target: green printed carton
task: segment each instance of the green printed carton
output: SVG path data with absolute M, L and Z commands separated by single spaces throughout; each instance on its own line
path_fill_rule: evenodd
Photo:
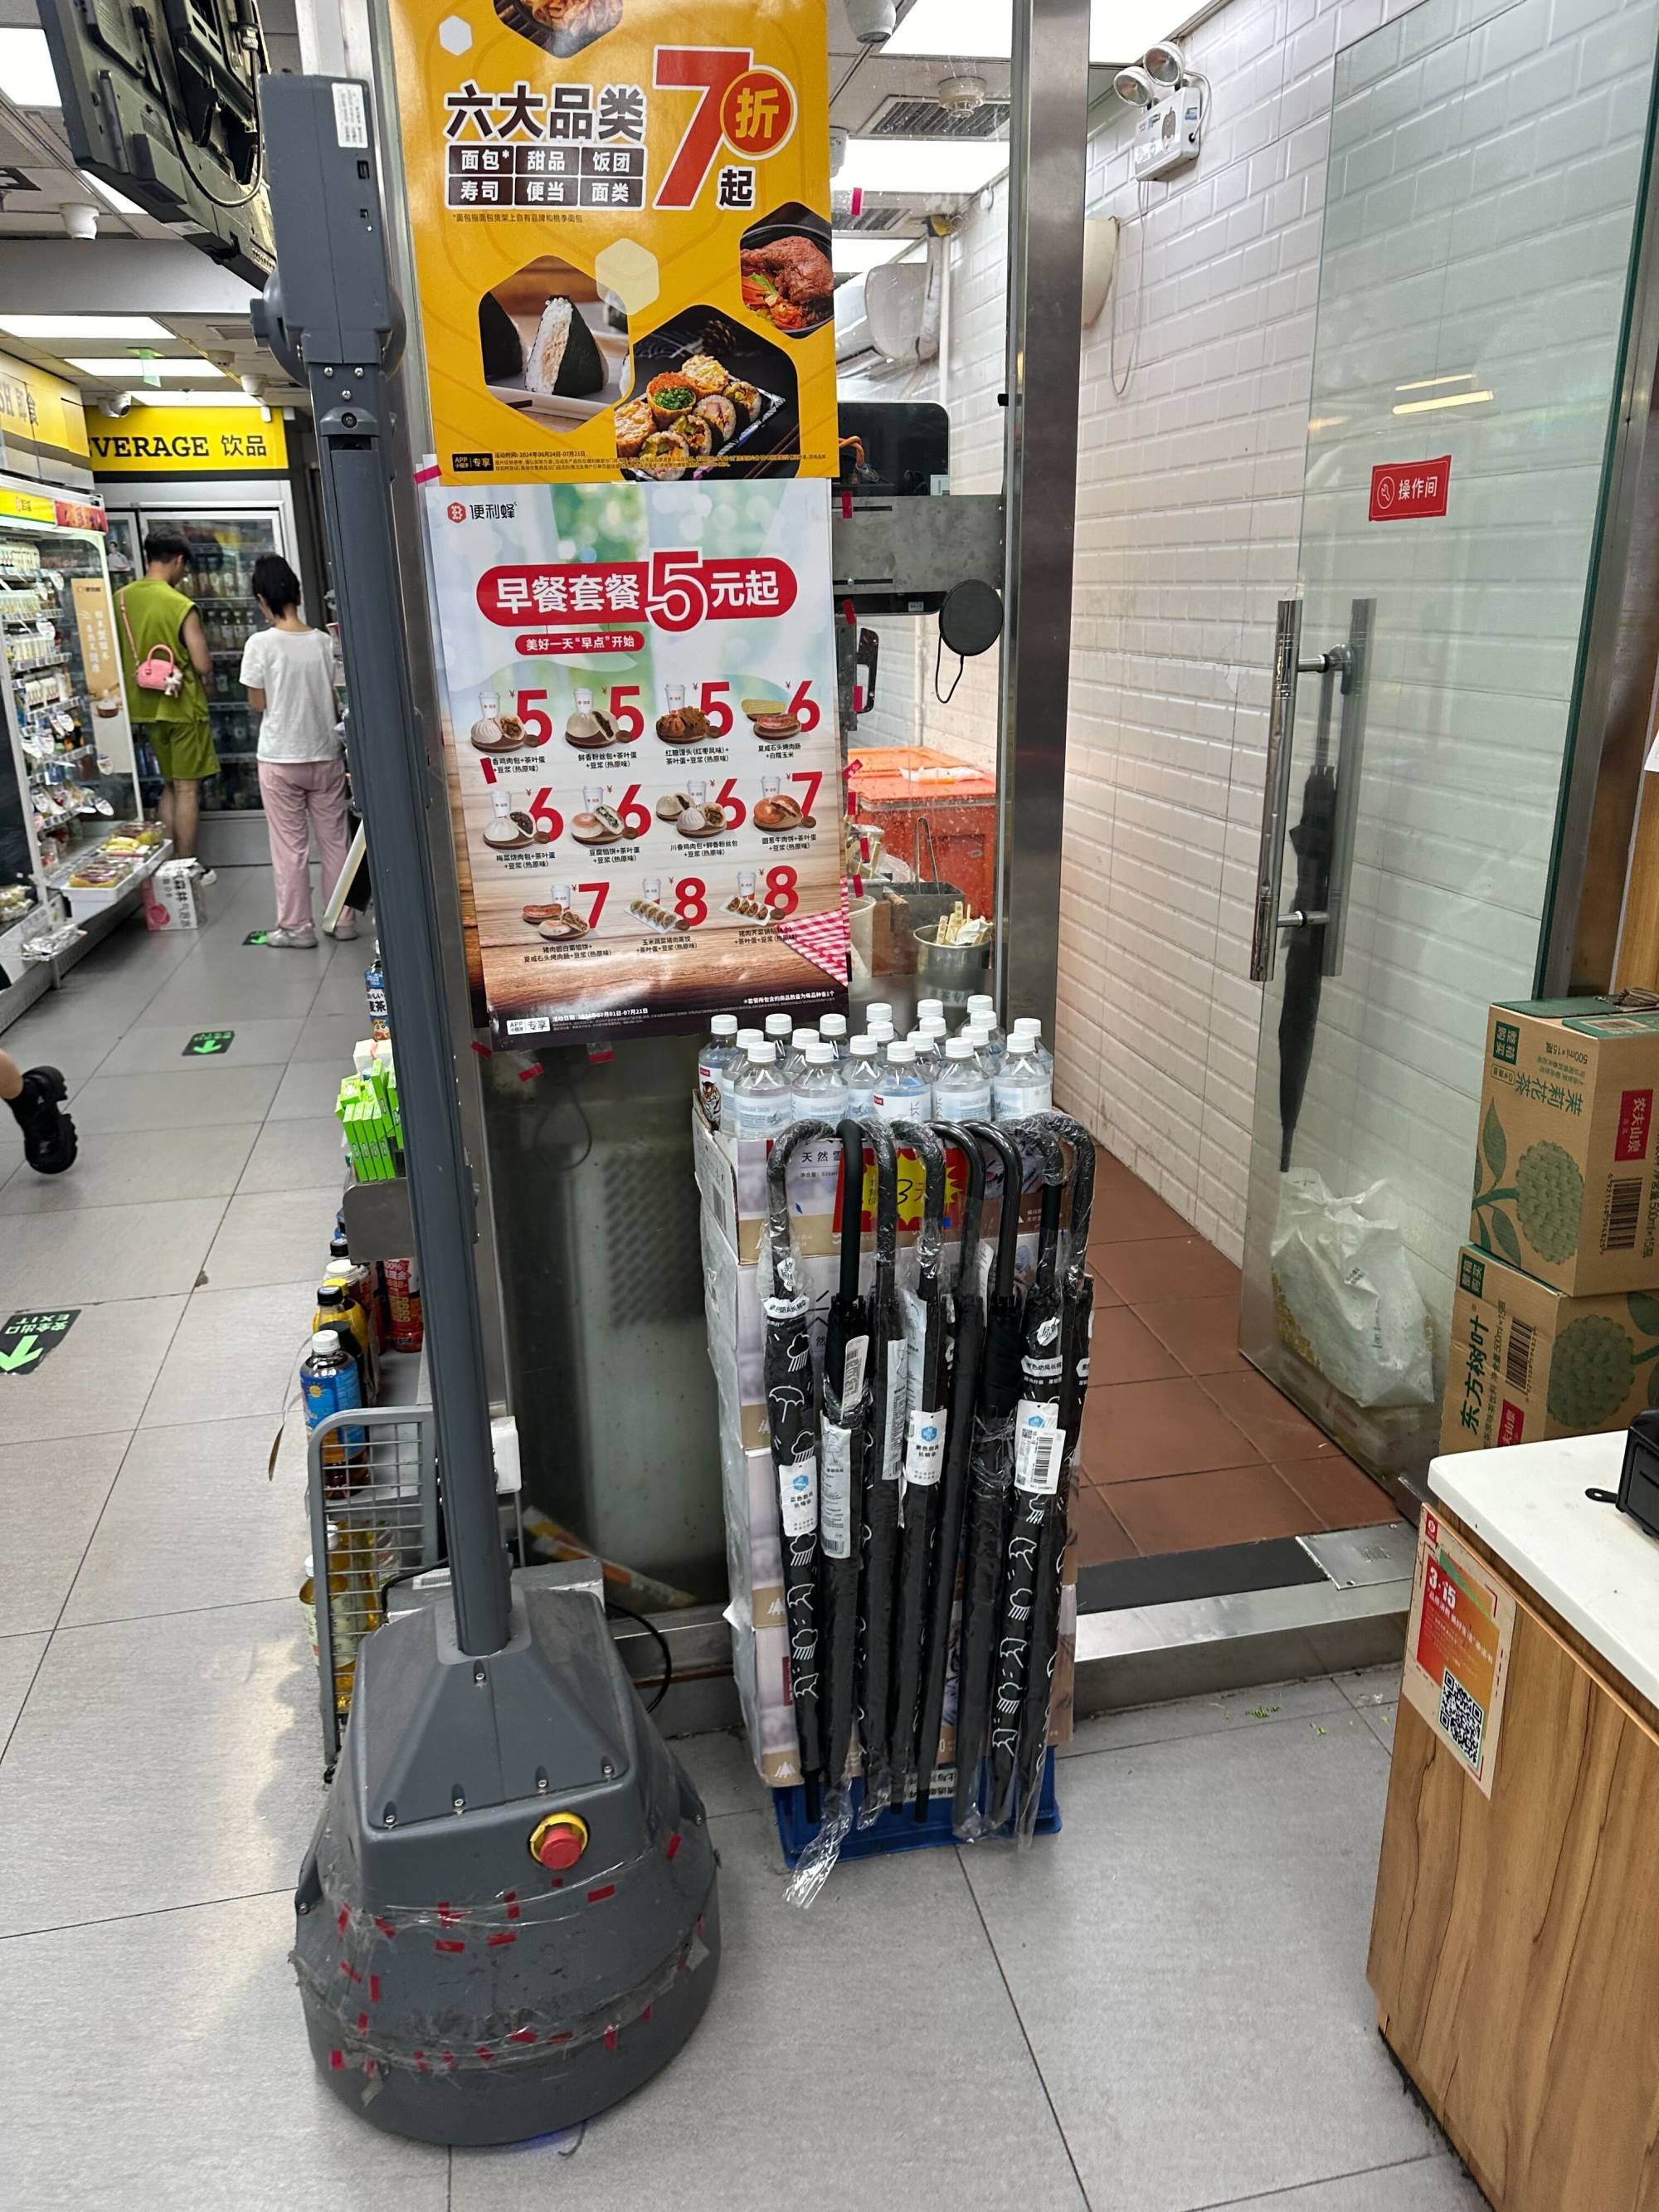
M 1654 1105 L 1659 1088 L 1659 1012 L 1624 1010 L 1614 999 L 1588 997 L 1494 1006 L 1490 1012 L 1469 1240 L 1475 1248 L 1574 1297 L 1659 1287 Z
M 1638 1414 L 1659 1401 L 1659 1297 L 1643 1290 L 1574 1298 L 1468 1245 L 1460 1253 L 1439 1443 L 1443 1455 L 1623 1428 Z

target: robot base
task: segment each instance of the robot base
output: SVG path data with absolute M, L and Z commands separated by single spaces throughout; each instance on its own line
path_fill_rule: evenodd
M 481 2145 L 520 2141 L 592 2118 L 652 2077 L 687 2040 L 712 1995 L 720 1948 L 715 1857 L 698 1796 L 645 1714 L 617 1658 L 599 1601 L 562 1567 L 515 1577 L 510 1644 L 484 1660 L 459 1651 L 447 1603 L 397 1616 L 362 1644 L 340 1766 L 296 1892 L 295 1966 L 318 2070 L 343 2102 L 387 2132 L 438 2143 Z M 552 1826 L 558 1832 L 557 1871 L 532 1855 L 531 1839 Z

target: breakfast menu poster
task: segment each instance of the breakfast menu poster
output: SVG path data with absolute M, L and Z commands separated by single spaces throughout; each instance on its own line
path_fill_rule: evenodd
M 447 710 L 446 745 L 483 996 L 495 1042 L 520 1048 L 560 1034 L 695 1029 L 714 1012 L 799 1007 L 803 1017 L 844 1004 L 846 979 L 827 486 L 813 483 L 511 487 L 465 497 L 434 482 L 426 495 Z
M 696 10 L 655 0 L 392 0 L 400 125 L 438 465 L 444 482 L 648 481 L 836 475 L 837 450 L 830 246 L 826 11 L 822 0 L 708 0 Z

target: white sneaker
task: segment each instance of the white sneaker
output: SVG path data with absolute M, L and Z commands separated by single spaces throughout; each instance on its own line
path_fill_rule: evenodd
M 267 948 L 282 949 L 314 949 L 319 943 L 314 929 L 288 931 L 279 927 L 267 933 L 264 940 Z
M 336 923 L 331 933 L 337 942 L 354 942 L 359 934 L 355 919 L 349 921 L 343 921 Z
M 216 871 L 210 868 L 204 868 L 199 861 L 192 858 L 185 864 L 192 869 L 198 884 L 204 888 L 213 886 L 218 880 Z

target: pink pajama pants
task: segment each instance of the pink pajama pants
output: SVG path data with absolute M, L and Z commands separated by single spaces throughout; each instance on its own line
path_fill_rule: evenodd
M 314 927 L 308 860 L 311 832 L 314 831 L 320 857 L 325 899 L 332 890 L 345 866 L 349 845 L 345 772 L 341 758 L 293 763 L 258 762 L 258 779 L 267 821 L 275 884 L 277 927 L 284 930 L 302 931 Z

